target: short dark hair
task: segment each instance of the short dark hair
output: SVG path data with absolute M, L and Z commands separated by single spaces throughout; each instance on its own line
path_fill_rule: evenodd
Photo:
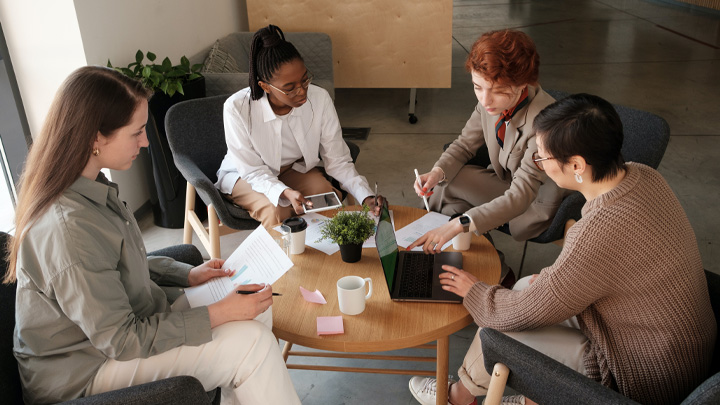
M 552 104 L 543 109 L 536 117 L 533 124 L 538 137 L 540 137 L 545 150 L 561 164 L 567 164 L 572 156 L 581 156 L 592 168 L 592 181 L 596 182 L 613 177 L 626 167 L 621 152 L 624 137 L 622 123 L 619 116 L 613 106 L 605 100 L 597 96 L 582 93 L 571 95 Z
M 265 94 L 258 82 L 262 80 L 266 82 L 271 79 L 280 66 L 295 59 L 304 60 L 293 44 L 286 41 L 283 33 L 281 29 L 273 24 L 259 30 L 254 34 L 252 39 L 249 60 L 249 84 L 251 91 L 251 96 L 252 100 L 258 100 Z

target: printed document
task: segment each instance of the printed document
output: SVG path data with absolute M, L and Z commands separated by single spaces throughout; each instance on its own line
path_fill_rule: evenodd
M 293 266 L 292 262 L 274 240 L 264 227 L 258 226 L 232 254 L 225 262 L 222 268 L 236 270 L 231 277 L 216 277 L 199 286 L 186 288 L 185 292 L 191 307 L 205 306 L 218 301 L 226 296 L 239 285 L 264 283 L 269 285 L 274 283 Z
M 412 243 L 429 231 L 446 224 L 450 218 L 449 216 L 434 212 L 431 212 L 426 214 L 422 217 L 396 232 L 396 236 L 398 245 L 407 248 Z M 442 251 L 452 245 L 452 239 L 442 246 Z M 422 250 L 422 246 L 418 246 L 412 250 L 417 251 Z

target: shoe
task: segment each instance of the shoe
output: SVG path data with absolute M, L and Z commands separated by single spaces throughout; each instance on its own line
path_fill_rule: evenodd
M 501 400 L 501 405 L 525 405 L 525 397 L 522 395 L 514 395 L 512 396 L 503 396 Z M 484 405 L 484 399 L 483 401 L 483 405 Z
M 415 376 L 410 379 L 409 386 L 410 391 L 418 402 L 423 405 L 436 405 L 436 378 Z M 448 387 L 456 382 L 450 378 L 448 380 Z

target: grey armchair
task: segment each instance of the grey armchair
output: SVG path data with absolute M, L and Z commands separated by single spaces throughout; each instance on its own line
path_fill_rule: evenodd
M 218 389 L 206 393 L 202 385 L 196 378 L 189 376 L 178 376 L 140 385 L 68 401 L 64 404 L 85 405 L 158 404 L 180 404 L 185 405 L 220 404 L 220 395 Z M 15 324 L 15 307 L 16 283 L 10 284 L 0 284 L 0 397 L 5 404 L 19 405 L 23 404 L 21 384 L 17 363 L 13 354 L 13 336 Z M 195 265 L 201 264 L 203 260 L 201 254 L 194 246 L 183 245 L 169 248 L 150 253 L 150 255 L 159 255 L 172 257 L 180 261 Z M 5 247 L 10 235 L 0 231 L 0 273 L 4 275 L 8 265 L 5 254 Z
M 229 95 L 222 95 L 185 101 L 172 106 L 166 116 L 166 128 L 169 145 L 178 168 L 188 182 L 186 199 L 184 233 L 183 243 L 191 243 L 193 230 L 212 258 L 220 258 L 220 236 L 240 230 L 256 228 L 260 223 L 250 217 L 249 213 L 244 209 L 223 198 L 214 185 L 217 180 L 216 174 L 227 151 L 225 139 L 223 119 L 223 104 Z M 194 212 L 196 191 L 208 208 L 208 227 L 206 228 Z M 352 161 L 355 162 L 360 148 L 350 142 L 346 142 L 350 150 Z M 341 189 L 334 179 L 328 178 L 337 189 Z
M 253 32 L 234 32 L 219 40 L 218 47 L 222 52 L 230 55 L 240 70 L 236 72 L 221 73 L 217 72 L 202 72 L 206 79 L 206 96 L 211 96 L 234 93 L 249 85 L 248 72 L 248 58 Z M 285 38 L 295 46 L 303 57 L 307 68 L 313 75 L 313 83 L 327 90 L 334 101 L 334 80 L 331 38 L 326 33 L 312 32 L 285 32 Z M 212 45 L 190 58 L 191 64 L 203 63 L 213 48 Z
M 613 104 L 623 124 L 624 138 L 622 154 L 626 162 L 639 162 L 657 169 L 666 150 L 670 135 L 670 127 L 664 119 L 652 113 Z M 519 280 L 523 268 L 528 242 L 545 243 L 556 243 L 561 246 L 568 228 L 581 218 L 581 210 L 586 201 L 584 197 L 577 191 L 565 197 L 548 229 L 536 237 L 525 242 L 520 265 L 517 276 Z M 475 157 L 467 163 L 487 167 L 490 163 L 486 146 L 482 146 L 477 152 Z M 569 93 L 552 90 L 546 91 L 557 100 L 567 97 Z M 505 224 L 497 229 L 510 236 L 509 226 Z
M 536 402 L 544 404 L 638 404 L 615 391 L 605 387 L 600 384 L 498 331 L 488 328 L 483 328 L 480 333 L 486 370 L 492 375 L 489 391 L 486 398 L 486 405 L 499 404 L 505 384 Z M 710 376 L 683 401 L 681 405 L 720 404 L 720 339 L 716 341 Z M 717 321 L 720 325 L 720 275 L 705 271 L 712 306 Z

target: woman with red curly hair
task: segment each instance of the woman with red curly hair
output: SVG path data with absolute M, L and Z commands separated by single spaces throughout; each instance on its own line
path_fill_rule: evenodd
M 478 103 L 460 135 L 441 156 L 430 172 L 421 175 L 413 185 L 418 196 L 430 196 L 429 203 L 432 210 L 448 215 L 465 214 L 443 226 L 431 230 L 408 247 L 422 246 L 425 253 L 439 253 L 444 244 L 460 233 L 472 230 L 489 236 L 488 232 L 507 223 L 511 234 L 516 240 L 523 241 L 537 236 L 548 228 L 566 191 L 561 189 L 533 163 L 532 156 L 537 150 L 533 121 L 538 112 L 555 100 L 538 85 L 539 57 L 532 39 L 525 33 L 514 30 L 501 30 L 484 33 L 474 44 L 465 66 L 470 71 Z M 511 285 L 515 278 L 503 261 L 501 276 L 504 285 Z M 490 159 L 479 166 L 472 164 L 487 151 Z

